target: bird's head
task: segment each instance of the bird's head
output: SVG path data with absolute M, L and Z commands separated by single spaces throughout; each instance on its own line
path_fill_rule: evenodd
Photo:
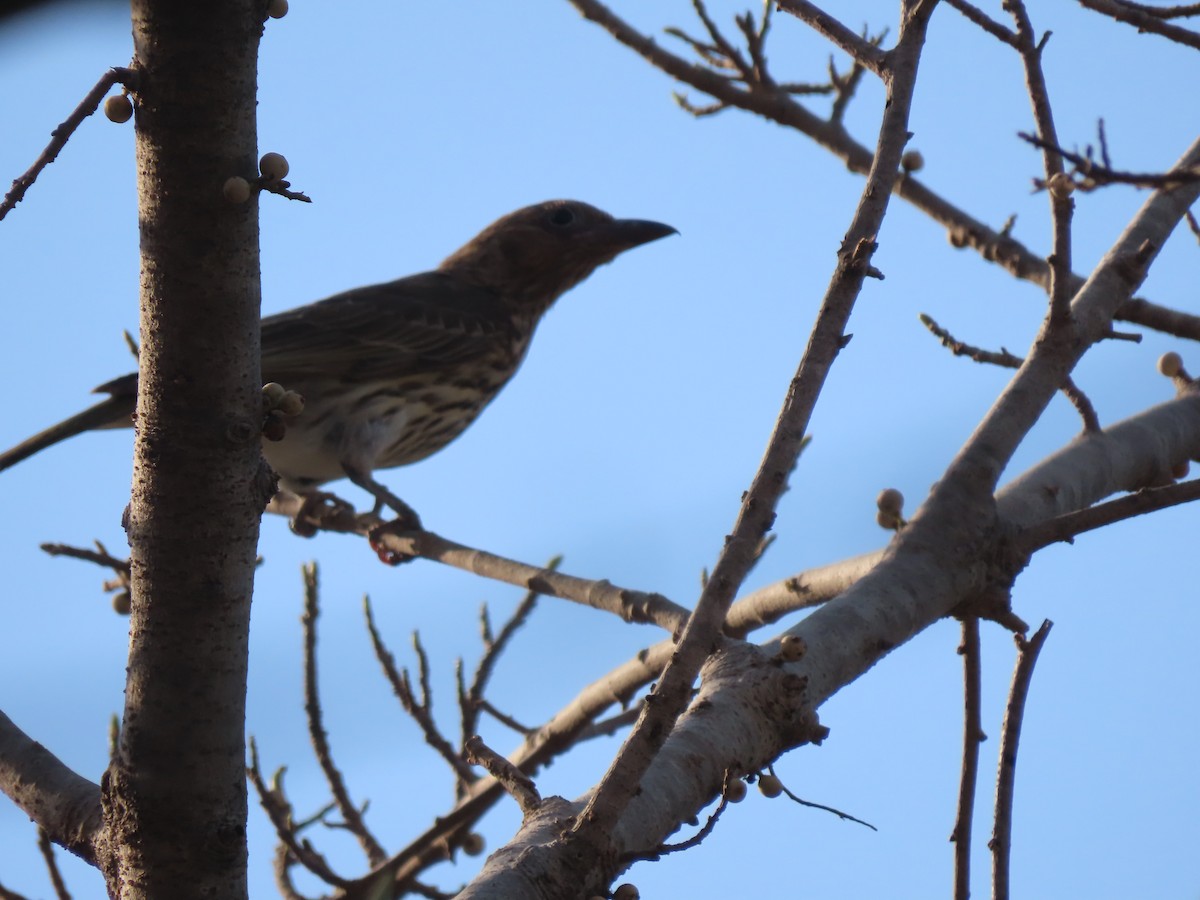
M 565 292 L 589 276 L 594 269 L 633 247 L 676 233 L 674 228 L 657 222 L 632 219 L 618 219 L 584 202 L 568 200 L 553 200 L 523 208 L 498 219 L 442 263 L 438 270 L 491 291 L 538 316 Z

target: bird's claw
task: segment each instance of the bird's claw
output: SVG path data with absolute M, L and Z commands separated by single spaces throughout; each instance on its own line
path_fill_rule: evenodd
M 407 553 L 390 546 L 386 538 L 391 536 L 415 538 L 423 532 L 419 519 L 403 515 L 394 520 L 380 524 L 370 530 L 368 537 L 369 545 L 383 563 L 394 566 L 404 563 L 416 558 L 417 554 Z
M 318 531 L 331 528 L 338 531 L 353 530 L 359 517 L 352 505 L 333 494 L 324 492 L 312 492 L 304 496 L 302 505 L 289 522 L 290 529 L 297 535 L 308 538 L 313 537 Z

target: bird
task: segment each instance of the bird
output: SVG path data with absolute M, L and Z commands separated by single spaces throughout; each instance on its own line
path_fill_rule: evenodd
M 521 208 L 496 220 L 431 271 L 345 292 L 261 319 L 261 377 L 303 397 L 302 410 L 262 443 L 264 456 L 278 477 L 277 501 L 281 496 L 321 497 L 318 486 L 345 477 L 374 495 L 376 513 L 385 505 L 416 520 L 415 513 L 374 478 L 374 471 L 413 464 L 435 453 L 459 436 L 514 376 L 525 356 L 538 323 L 558 298 L 625 251 L 679 232 L 671 226 L 648 220 L 618 218 L 578 200 L 552 200 Z M 94 388 L 108 398 L 0 453 L 0 472 L 52 445 L 88 430 L 132 426 L 138 375 L 133 372 Z

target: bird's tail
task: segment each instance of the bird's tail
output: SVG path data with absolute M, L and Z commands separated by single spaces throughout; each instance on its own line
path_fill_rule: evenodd
M 55 444 L 85 431 L 102 428 L 130 426 L 135 402 L 133 396 L 117 395 L 108 398 L 85 410 L 54 425 L 0 454 L 0 472 L 34 454 Z

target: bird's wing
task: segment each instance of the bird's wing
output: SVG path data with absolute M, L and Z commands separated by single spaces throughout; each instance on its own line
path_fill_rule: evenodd
M 411 371 L 427 370 L 466 361 L 495 350 L 498 343 L 509 344 L 514 326 L 503 304 L 493 292 L 462 283 L 439 272 L 429 272 L 382 284 L 355 289 L 303 307 L 262 319 L 262 365 L 264 380 L 283 382 L 319 375 L 354 382 L 403 375 Z

